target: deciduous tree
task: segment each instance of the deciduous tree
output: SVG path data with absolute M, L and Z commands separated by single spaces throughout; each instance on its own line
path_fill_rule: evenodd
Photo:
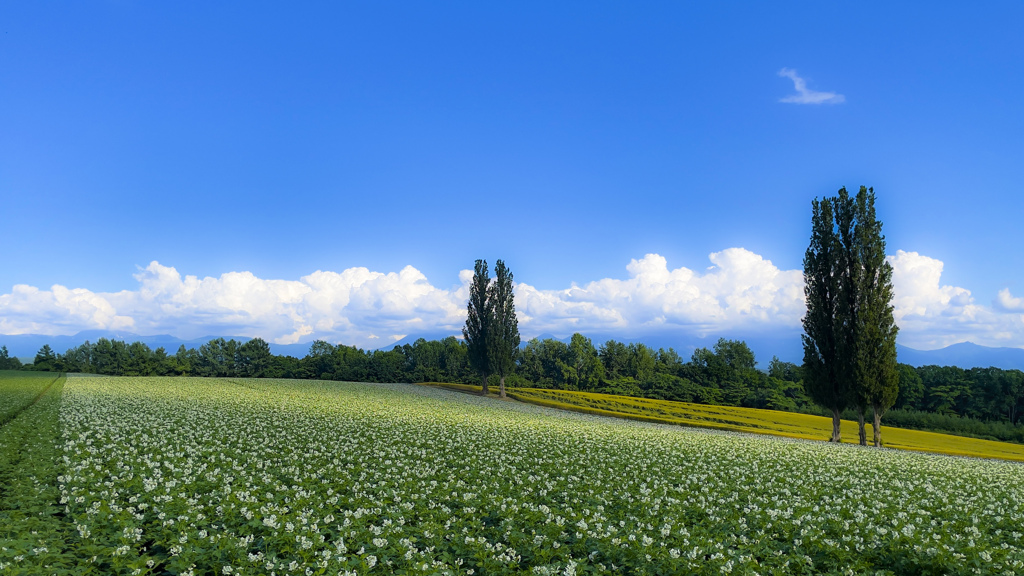
M 266 341 L 260 338 L 254 338 L 241 345 L 236 352 L 235 366 L 238 374 L 242 376 L 258 378 L 263 377 L 269 368 L 272 360 L 272 356 L 269 345 Z
M 561 362 L 561 366 L 564 381 L 574 390 L 592 390 L 598 386 L 604 376 L 604 370 L 591 339 L 586 337 L 579 333 L 574 333 L 571 337 L 569 345 L 565 350 L 566 354 L 565 360 Z

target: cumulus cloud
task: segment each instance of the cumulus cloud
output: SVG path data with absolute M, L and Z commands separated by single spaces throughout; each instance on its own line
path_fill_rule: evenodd
M 396 273 L 373 272 L 365 268 L 351 268 L 340 272 L 318 271 L 296 280 L 262 279 L 249 272 L 229 272 L 217 277 L 182 276 L 177 269 L 154 261 L 136 273 L 137 288 L 109 294 L 55 285 L 48 290 L 20 285 L 0 298 L 0 333 L 70 334 L 83 329 L 127 329 L 139 334 L 168 333 L 185 338 L 216 334 L 261 337 L 283 345 L 317 338 L 369 347 L 379 347 L 412 333 L 459 332 L 464 322 L 471 270 L 460 271 L 458 283 L 448 288 L 435 288 L 421 272 L 410 265 Z M 628 279 L 604 279 L 561 290 L 546 290 L 521 282 L 515 286 L 522 333 L 529 338 L 543 333 L 610 332 L 633 337 L 660 330 L 682 330 L 704 336 L 726 328 L 797 326 L 804 310 L 801 272 L 781 270 L 757 254 L 738 247 L 710 254 L 711 267 L 702 273 L 683 267 L 670 269 L 664 257 L 652 253 L 628 263 Z
M 564 333 L 570 329 L 585 332 L 616 333 L 631 337 L 658 330 L 683 330 L 701 336 L 733 328 L 798 327 L 804 308 L 801 271 L 783 271 L 759 255 L 741 248 L 731 248 L 708 256 L 713 265 L 703 274 L 684 267 L 669 269 L 665 258 L 656 254 L 648 254 L 639 260 L 632 260 L 627 267 L 629 279 L 604 279 L 562 290 L 540 290 L 522 282 L 516 287 L 517 307 L 521 314 L 521 323 L 534 333 Z
M 787 68 L 783 68 L 777 73 L 781 77 L 785 77 L 791 79 L 797 93 L 780 99 L 780 102 L 786 103 L 803 104 L 836 104 L 844 102 L 845 98 L 843 95 L 832 92 L 824 92 L 811 90 L 807 88 L 805 79 L 798 76 L 796 70 Z
M 318 271 L 297 280 L 262 279 L 249 272 L 229 272 L 217 277 L 182 276 L 176 269 L 153 262 L 136 274 L 138 289 L 113 293 L 97 293 L 55 285 L 49 291 L 23 285 L 15 286 L 10 294 L 0 295 L 0 333 L 68 334 L 84 329 L 128 329 L 139 334 L 167 333 L 185 338 L 215 334 L 262 337 L 282 345 L 316 338 L 375 347 L 401 338 L 405 334 L 441 329 L 455 330 L 464 320 L 464 303 L 469 291 L 464 285 L 441 290 L 431 285 L 422 273 L 410 266 L 396 273 L 373 272 L 365 268 L 351 268 L 341 272 Z M 384 334 L 382 343 L 377 334 Z
M 211 335 L 262 337 L 282 345 L 319 339 L 371 348 L 385 346 L 410 334 L 459 333 L 464 322 L 472 270 L 460 271 L 457 283 L 443 289 L 435 286 L 416 268 L 408 266 L 397 272 L 382 273 L 359 267 L 336 272 L 320 270 L 295 280 L 262 279 L 249 272 L 228 272 L 218 277 L 183 276 L 177 269 L 154 262 L 138 271 L 136 289 L 105 293 L 56 285 L 48 290 L 17 284 L 9 294 L 0 294 L 0 334 L 71 334 L 86 329 L 122 330 L 144 335 L 168 333 L 185 339 Z M 801 270 L 782 270 L 762 256 L 740 247 L 709 254 L 710 266 L 704 269 L 670 268 L 666 258 L 654 253 L 631 261 L 625 268 L 626 278 L 606 278 L 562 289 L 543 289 L 521 282 L 515 286 L 517 310 L 524 339 L 548 333 L 563 337 L 575 332 L 641 339 L 654 334 L 703 337 L 727 333 L 798 333 L 805 308 Z M 1024 346 L 1024 301 L 1003 289 L 992 308 L 978 304 L 968 289 L 941 284 L 943 262 L 914 252 L 899 251 L 888 259 L 894 268 L 894 311 L 903 345 L 928 349 L 968 340 L 985 345 Z
M 87 328 L 127 329 L 133 326 L 133 318 L 118 313 L 113 305 L 102 295 L 83 289 L 70 289 L 56 284 L 48 292 L 28 285 L 15 285 L 10 294 L 0 295 L 0 334 L 36 333 L 53 334 Z
M 899 250 L 896 254 L 887 258 L 893 267 L 894 303 L 894 315 L 901 330 L 900 341 L 907 346 L 924 349 L 940 348 L 952 344 L 967 341 L 990 346 L 1024 346 L 1024 315 L 999 314 L 991 308 L 977 303 L 969 289 L 941 284 L 941 277 L 944 266 L 942 261 L 914 252 Z M 1008 291 L 1004 290 L 999 294 L 1013 304 Z

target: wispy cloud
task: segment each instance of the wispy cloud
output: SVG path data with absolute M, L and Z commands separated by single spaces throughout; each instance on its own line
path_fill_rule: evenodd
M 832 92 L 823 92 L 811 90 L 807 88 L 805 80 L 798 75 L 795 69 L 783 68 L 778 73 L 779 76 L 788 78 L 792 80 L 797 94 L 791 95 L 780 99 L 780 102 L 786 103 L 803 104 L 836 104 L 844 102 L 845 98 L 843 95 Z
M 996 309 L 1002 312 L 1011 313 L 1024 313 L 1024 298 L 1014 297 L 1008 288 L 1005 288 L 999 292 L 995 302 Z

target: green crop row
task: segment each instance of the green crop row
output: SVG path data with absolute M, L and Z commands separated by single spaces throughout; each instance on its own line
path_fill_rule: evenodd
M 1024 572 L 1024 468 L 1018 464 L 729 433 L 606 418 L 420 386 L 297 381 L 154 378 L 72 378 L 55 384 L 0 431 L 0 574 L 160 575 L 511 574 L 1018 574 Z
M 12 371 L 0 371 L 0 426 L 4 425 L 10 421 L 40 396 L 47 386 L 56 381 L 58 376 L 51 373 L 39 373 Z
M 65 508 L 59 504 L 58 464 L 63 452 L 59 445 L 59 409 L 64 380 L 50 375 L 30 381 L 12 382 L 1 380 L 3 394 L 19 389 L 32 397 L 17 415 L 0 428 L 0 573 L 7 575 L 28 574 L 75 574 L 78 561 L 66 553 L 69 549 L 67 526 L 62 520 Z M 45 388 L 45 394 L 38 395 Z
M 697 430 L 588 416 L 421 386 L 255 380 L 128 378 L 70 378 L 60 412 L 64 469 L 60 478 L 60 496 L 74 538 L 68 540 L 80 574 L 626 574 L 1009 574 L 1024 572 L 1024 468 L 1016 464 Z

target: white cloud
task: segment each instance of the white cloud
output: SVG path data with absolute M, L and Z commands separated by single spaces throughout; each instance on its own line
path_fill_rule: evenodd
M 0 295 L 0 333 L 11 334 L 37 332 L 51 334 L 94 328 L 127 329 L 133 326 L 132 318 L 118 313 L 115 307 L 102 295 L 83 289 L 70 289 L 56 284 L 49 292 L 25 285 L 15 285 L 10 294 Z
M 56 285 L 47 290 L 17 284 L 9 294 L 0 294 L 0 334 L 71 334 L 84 329 L 124 330 L 144 335 L 167 333 L 184 338 L 213 335 L 261 337 L 281 345 L 318 339 L 374 348 L 413 334 L 446 332 L 457 334 L 463 325 L 471 270 L 461 270 L 456 285 L 438 289 L 412 265 L 388 274 L 355 267 L 340 272 L 318 271 L 295 280 L 262 279 L 249 272 L 229 272 L 217 277 L 182 276 L 176 269 L 153 262 L 136 274 L 137 288 L 108 294 Z M 728 333 L 799 332 L 804 309 L 802 271 L 780 269 L 764 257 L 740 247 L 709 254 L 711 266 L 705 269 L 670 268 L 665 258 L 653 253 L 629 262 L 625 279 L 607 278 L 558 290 L 543 289 L 521 282 L 516 284 L 516 304 L 524 339 L 547 333 L 564 336 L 576 331 L 635 339 L 658 333 L 700 337 Z M 894 269 L 894 311 L 903 345 L 926 349 L 968 340 L 987 345 L 1024 347 L 1024 299 L 1013 297 L 1008 290 L 1001 291 L 992 308 L 977 304 L 969 290 L 940 283 L 944 262 L 913 252 L 900 251 L 888 258 Z
M 351 268 L 340 273 L 318 271 L 297 280 L 261 279 L 249 272 L 229 272 L 217 277 L 181 276 L 176 269 L 153 262 L 134 276 L 139 283 L 138 290 L 112 293 L 97 293 L 55 285 L 48 291 L 19 284 L 10 294 L 0 295 L 0 333 L 68 334 L 84 329 L 128 329 L 139 334 L 168 333 L 185 338 L 209 335 L 258 336 L 283 344 L 318 338 L 362 345 L 372 344 L 374 330 L 393 335 L 459 327 L 464 320 L 465 286 L 445 290 L 432 287 L 418 270 L 410 266 L 397 273 L 372 272 L 364 268 Z
M 630 278 L 623 280 L 608 278 L 562 290 L 539 290 L 523 282 L 517 286 L 516 295 L 524 333 L 538 334 L 547 332 L 562 334 L 576 330 L 584 332 L 618 333 L 625 337 L 639 336 L 645 332 L 667 330 L 684 330 L 701 336 L 732 328 L 757 328 L 769 326 L 798 327 L 804 310 L 801 271 L 782 271 L 760 256 L 742 248 L 731 248 L 708 256 L 714 265 L 704 275 L 684 267 L 670 270 L 664 257 L 651 253 L 627 265 Z
M 991 308 L 976 303 L 970 291 L 964 288 L 940 284 L 944 265 L 942 261 L 913 252 L 899 251 L 888 259 L 893 266 L 894 302 L 894 315 L 899 326 L 901 343 L 914 348 L 933 349 L 965 341 L 991 346 L 1024 346 L 1024 315 L 998 314 Z M 999 295 L 1009 297 L 1009 292 L 1005 290 Z
M 1008 289 L 1004 289 L 999 292 L 995 301 L 995 305 L 997 309 L 1003 312 L 1014 313 L 1024 313 L 1024 298 L 1013 297 Z
M 420 271 L 410 265 L 396 273 L 373 272 L 365 268 L 351 268 L 340 272 L 318 271 L 296 280 L 261 279 L 249 272 L 229 272 L 217 277 L 182 276 L 176 269 L 153 262 L 136 274 L 138 289 L 101 294 L 57 285 L 48 290 L 18 285 L 10 294 L 0 295 L 0 333 L 68 334 L 84 329 L 128 329 L 139 334 L 167 333 L 186 338 L 215 334 L 262 337 L 281 344 L 319 339 L 375 347 L 411 334 L 444 331 L 458 334 L 463 324 L 471 270 L 460 271 L 458 284 L 447 289 L 434 287 Z M 712 266 L 702 274 L 683 267 L 670 270 L 664 257 L 651 253 L 628 264 L 629 279 L 604 279 L 562 290 L 543 290 L 522 282 L 515 286 L 523 336 L 530 337 L 547 332 L 565 335 L 575 332 L 610 332 L 640 336 L 653 330 L 683 330 L 705 336 L 727 328 L 784 326 L 798 329 L 803 307 L 801 272 L 780 270 L 769 261 L 740 247 L 710 254 Z
M 805 104 L 836 104 L 844 102 L 845 98 L 843 95 L 832 92 L 823 92 L 811 90 L 807 88 L 805 79 L 798 76 L 796 70 L 787 68 L 783 68 L 778 73 L 779 76 L 788 78 L 792 80 L 797 94 L 791 95 L 780 99 L 780 102 L 786 103 Z

